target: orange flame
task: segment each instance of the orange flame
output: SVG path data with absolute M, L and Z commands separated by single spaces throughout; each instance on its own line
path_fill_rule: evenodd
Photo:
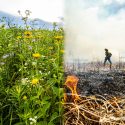
M 76 90 L 77 88 L 77 84 L 79 79 L 75 76 L 68 76 L 66 80 L 65 85 L 71 90 L 72 94 L 72 98 L 73 100 L 77 100 L 80 99 L 79 95 L 78 95 Z

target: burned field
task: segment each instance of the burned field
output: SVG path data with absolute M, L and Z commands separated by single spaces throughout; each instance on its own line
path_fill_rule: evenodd
M 64 112 L 65 110 L 64 117 L 64 125 L 125 125 L 125 95 L 124 97 L 125 91 L 125 72 L 122 70 L 114 70 L 110 71 L 108 70 L 106 71 L 94 71 L 71 73 L 65 73 L 66 79 L 65 86 L 64 107 Z
M 96 71 L 92 71 L 80 73 L 77 73 L 77 77 L 79 78 L 78 86 L 77 90 L 78 89 L 79 94 L 86 95 L 96 95 L 94 94 L 113 96 L 123 96 L 125 93 L 125 71 L 121 70 L 115 70 L 113 71 L 99 71 L 101 72 Z

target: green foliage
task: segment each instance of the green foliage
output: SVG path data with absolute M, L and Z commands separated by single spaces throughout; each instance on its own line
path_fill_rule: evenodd
M 31 125 L 29 124 L 38 125 L 60 125 L 60 120 L 62 116 L 62 107 L 61 103 L 63 92 L 62 86 L 63 82 L 63 56 L 64 44 L 62 36 L 64 35 L 63 30 L 52 30 L 54 31 L 46 30 L 37 30 L 33 29 L 31 30 L 12 27 L 7 29 L 2 26 L 0 29 L 0 125 Z

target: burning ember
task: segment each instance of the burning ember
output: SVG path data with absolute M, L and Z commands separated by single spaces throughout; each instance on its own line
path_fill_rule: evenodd
M 79 79 L 75 76 L 68 76 L 66 80 L 65 85 L 67 87 L 71 90 L 71 93 L 73 101 L 78 100 L 80 99 L 79 95 L 77 93 L 77 89 L 76 91 L 77 87 L 77 84 Z M 66 96 L 67 96 L 65 92 L 64 97 L 65 102 L 66 100 Z

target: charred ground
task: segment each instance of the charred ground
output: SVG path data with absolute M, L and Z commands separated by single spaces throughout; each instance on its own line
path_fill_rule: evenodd
M 89 96 L 90 95 L 97 95 L 97 94 L 105 96 L 121 96 L 125 95 L 125 71 L 123 70 L 108 70 L 106 71 L 95 71 L 79 72 L 71 72 L 73 73 L 69 72 L 67 72 L 66 71 L 65 76 L 72 75 L 74 75 L 78 77 L 79 79 L 77 89 L 78 93 L 81 95 Z

